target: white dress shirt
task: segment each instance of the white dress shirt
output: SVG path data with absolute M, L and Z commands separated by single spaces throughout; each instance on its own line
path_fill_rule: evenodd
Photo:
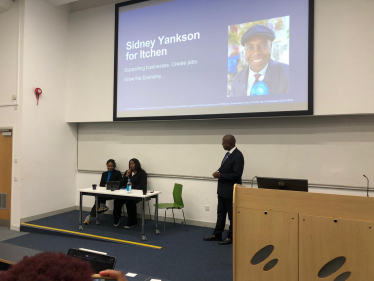
M 247 96 L 250 96 L 251 90 L 252 87 L 256 79 L 254 75 L 257 74 L 261 74 L 261 75 L 258 80 L 258 81 L 262 81 L 264 78 L 266 71 L 268 67 L 268 63 L 260 72 L 253 72 L 249 66 L 249 71 L 247 87 Z
M 234 148 L 233 148 L 229 151 L 230 155 L 231 155 L 236 148 L 235 146 Z

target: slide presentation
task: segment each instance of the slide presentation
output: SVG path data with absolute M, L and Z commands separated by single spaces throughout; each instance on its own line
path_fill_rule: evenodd
M 258 1 L 236 0 L 189 0 L 131 2 L 116 4 L 116 38 L 114 104 L 114 121 L 142 119 L 217 118 L 233 117 L 312 114 L 312 93 L 309 86 L 312 70 L 309 61 L 310 21 L 309 16 L 310 4 L 308 0 L 266 0 Z

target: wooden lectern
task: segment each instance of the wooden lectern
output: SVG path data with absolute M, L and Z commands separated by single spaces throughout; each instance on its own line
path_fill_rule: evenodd
M 304 192 L 249 188 L 237 184 L 234 188 L 233 211 L 233 267 L 234 281 L 343 281 L 347 280 L 362 281 L 374 280 L 374 198 L 353 196 L 311 193 Z

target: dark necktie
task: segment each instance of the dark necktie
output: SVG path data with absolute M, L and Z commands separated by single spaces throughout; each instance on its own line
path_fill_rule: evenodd
M 226 161 L 230 154 L 230 152 L 228 152 L 226 153 L 221 165 L 223 165 L 225 161 Z
M 259 82 L 259 78 L 261 77 L 261 74 L 256 74 L 254 75 L 255 79 L 255 80 L 251 88 L 251 93 L 252 91 L 252 89 L 254 85 L 258 82 Z
M 261 77 L 261 74 L 255 74 L 254 77 L 255 77 L 255 81 L 254 81 L 253 85 L 258 82 L 260 77 Z

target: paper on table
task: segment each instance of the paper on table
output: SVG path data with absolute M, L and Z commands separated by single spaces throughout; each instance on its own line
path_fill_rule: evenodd
M 137 274 L 128 272 L 128 273 L 125 275 L 129 277 L 133 277 L 137 276 Z
M 152 279 L 149 281 L 161 281 L 163 280 L 157 279 Z

